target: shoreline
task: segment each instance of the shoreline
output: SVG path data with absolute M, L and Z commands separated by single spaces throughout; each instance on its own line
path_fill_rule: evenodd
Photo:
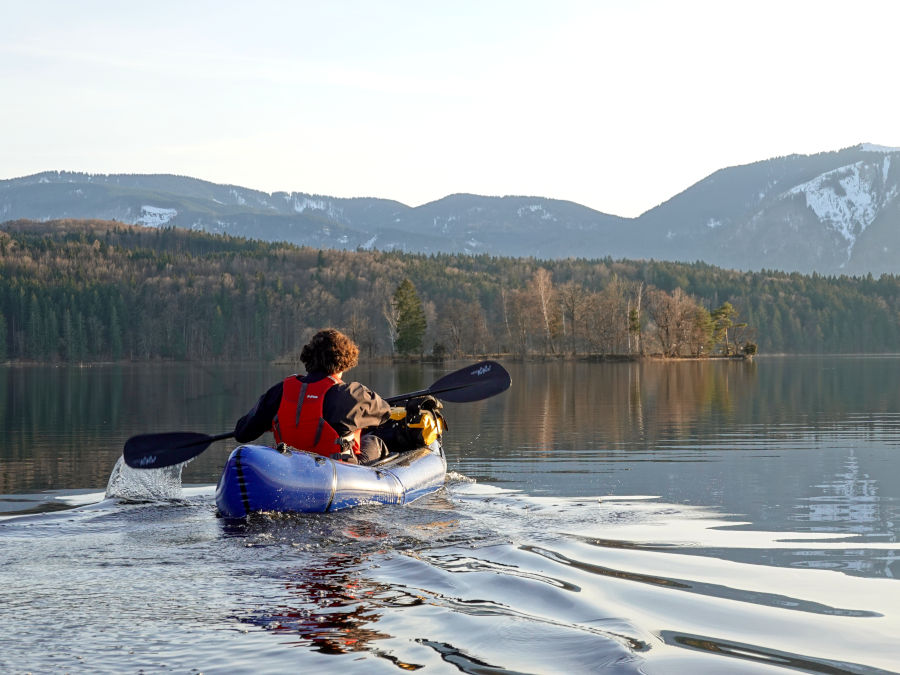
M 697 357 L 693 356 L 668 357 L 658 354 L 637 355 L 619 354 L 563 354 L 529 355 L 525 356 L 512 354 L 479 354 L 448 358 L 437 358 L 425 355 L 403 356 L 381 356 L 364 359 L 364 363 L 386 365 L 418 363 L 450 363 L 472 361 L 492 360 L 523 363 L 558 362 L 592 362 L 625 363 L 648 361 L 681 362 L 730 361 L 751 361 L 759 355 L 736 355 L 730 356 L 718 355 Z M 170 364 L 246 364 L 269 363 L 275 365 L 296 365 L 300 363 L 299 358 L 278 357 L 274 359 L 204 360 L 151 359 L 143 360 L 132 359 L 75 362 L 55 361 L 11 360 L 0 363 L 0 367 L 32 367 L 36 366 L 51 367 L 84 368 L 135 365 Z M 804 356 L 789 354 L 777 354 L 772 356 Z M 865 356 L 890 356 L 890 354 L 871 354 Z M 836 354 L 826 356 L 861 356 Z

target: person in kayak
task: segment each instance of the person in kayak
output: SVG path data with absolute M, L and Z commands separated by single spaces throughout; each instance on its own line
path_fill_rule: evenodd
M 358 363 L 359 349 L 352 340 L 337 330 L 329 329 L 317 332 L 299 354 L 307 372 L 305 376 L 293 375 L 274 385 L 260 397 L 255 406 L 235 423 L 234 438 L 241 443 L 251 442 L 267 431 L 272 431 L 278 444 L 309 451 L 351 463 L 370 463 L 386 455 L 387 449 L 382 439 L 370 434 L 362 434 L 362 429 L 378 426 L 390 418 L 391 406 L 381 396 L 358 382 L 345 383 L 341 379 L 344 373 Z

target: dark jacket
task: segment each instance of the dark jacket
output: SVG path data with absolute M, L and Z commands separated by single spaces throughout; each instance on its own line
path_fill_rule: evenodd
M 380 425 L 390 417 L 390 405 L 376 393 L 357 382 L 335 384 L 327 391 L 323 403 L 323 418 L 340 435 L 345 435 L 357 430 Z M 253 408 L 235 424 L 235 439 L 241 443 L 250 443 L 272 429 L 272 423 L 280 406 L 283 390 L 283 382 L 278 382 L 262 395 Z M 294 376 L 303 381 L 316 382 L 327 376 L 322 373 L 311 373 L 304 376 Z

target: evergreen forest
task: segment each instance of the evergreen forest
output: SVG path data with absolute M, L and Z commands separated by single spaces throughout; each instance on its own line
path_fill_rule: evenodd
M 323 250 L 173 229 L 155 229 L 112 222 L 67 220 L 46 222 L 16 221 L 0 225 L 0 361 L 78 363 L 127 360 L 264 360 L 292 358 L 315 330 L 335 326 L 354 338 L 367 358 L 407 355 L 448 358 L 502 354 L 514 357 L 601 357 L 651 355 L 678 357 L 764 353 L 895 353 L 900 332 L 900 276 L 832 277 L 771 271 L 737 272 L 702 263 L 686 264 L 648 260 L 579 259 L 549 260 L 449 254 L 423 255 L 397 252 Z

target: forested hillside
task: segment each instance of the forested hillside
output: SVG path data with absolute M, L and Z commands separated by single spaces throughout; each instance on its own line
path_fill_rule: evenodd
M 170 229 L 155 229 L 101 221 L 15 221 L 0 225 L 0 360 L 85 362 L 127 359 L 269 359 L 293 355 L 315 329 L 334 325 L 354 336 L 367 356 L 387 356 L 398 351 L 452 356 L 490 354 L 535 355 L 552 354 L 597 355 L 655 353 L 684 356 L 751 349 L 756 342 L 763 353 L 896 352 L 900 318 L 900 279 L 893 276 L 857 278 L 733 272 L 698 263 L 691 265 L 648 261 L 556 260 L 320 250 Z M 412 302 L 415 325 L 403 313 Z

